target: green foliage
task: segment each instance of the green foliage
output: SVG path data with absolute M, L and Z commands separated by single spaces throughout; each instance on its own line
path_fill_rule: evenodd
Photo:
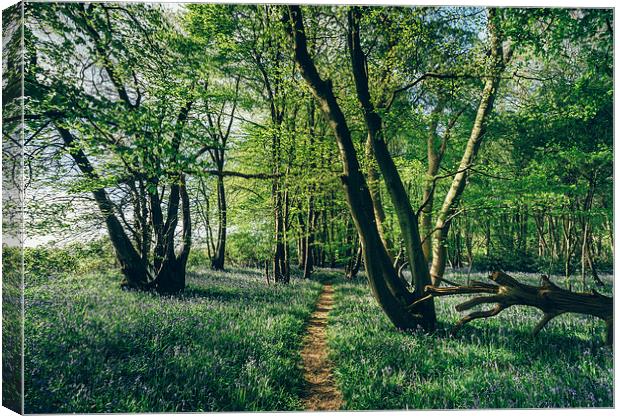
M 74 274 L 82 274 L 94 271 L 105 271 L 111 269 L 115 264 L 112 248 L 108 240 L 99 240 L 87 244 L 81 243 L 74 243 L 60 248 L 42 246 L 24 249 L 24 262 L 25 282 L 26 286 L 36 285 L 67 273 Z
M 275 211 L 288 222 L 284 238 L 293 264 L 299 255 L 296 245 L 312 231 L 315 260 L 323 265 L 343 266 L 359 244 L 339 180 L 342 168 L 332 130 L 295 66 L 282 5 L 187 4 L 175 12 L 158 4 L 26 3 L 25 68 L 28 196 L 26 220 L 37 234 L 81 233 L 89 239 L 104 227 L 103 216 L 114 215 L 144 261 L 154 268 L 154 208 L 175 215 L 170 190 L 184 173 L 190 193 L 193 246 L 188 262 L 193 271 L 184 295 L 163 299 L 147 293 L 121 292 L 115 285 L 113 250 L 108 243 L 29 248 L 23 253 L 26 272 L 26 412 L 121 412 L 251 410 L 299 410 L 302 381 L 298 354 L 300 338 L 318 292 L 316 282 L 294 280 L 290 286 L 265 286 L 262 272 L 207 273 L 208 253 L 225 206 L 216 191 L 214 169 L 262 174 L 267 180 L 224 175 L 227 223 L 226 266 L 260 266 L 273 259 Z M 447 244 L 451 264 L 459 269 L 466 250 L 470 268 L 572 273 L 580 265 L 579 248 L 590 225 L 597 268 L 613 262 L 613 12 L 601 9 L 502 9 L 497 12 L 499 25 L 513 54 L 488 121 L 480 153 L 467 174 L 467 186 L 456 210 Z M 611 406 L 612 358 L 593 338 L 600 324 L 578 317 L 560 317 L 535 341 L 526 335 L 538 316 L 531 310 L 510 311 L 493 320 L 473 324 L 453 339 L 446 336 L 458 298 L 438 301 L 441 327 L 435 335 L 396 333 L 363 284 L 339 283 L 329 342 L 348 409 L 492 407 Z M 360 28 L 370 92 L 383 123 L 383 134 L 415 211 L 429 180 L 427 146 L 446 137 L 432 213 L 435 219 L 473 127 L 482 84 L 488 75 L 489 59 L 486 9 L 473 7 L 363 7 Z M 322 76 L 330 79 L 351 131 L 356 153 L 365 172 L 376 163 L 366 149 L 367 131 L 351 75 L 346 8 L 334 6 L 303 7 L 309 50 Z M 21 253 L 5 248 L 5 298 L 17 299 Z M 398 249 L 401 236 L 393 206 L 381 180 L 386 233 Z M 18 302 L 8 303 L 2 321 L 9 334 L 19 333 Z M 110 213 L 92 203 L 92 191 L 104 190 L 113 205 Z M 13 120 L 3 132 L 7 142 L 22 127 Z M 15 61 L 19 45 L 14 35 L 5 49 Z M 3 336 L 10 354 L 18 355 L 18 342 Z M 16 99 L 16 83 L 6 82 L 5 96 Z M 22 114 L 16 100 L 6 106 L 8 115 Z M 58 135 L 62 128 L 76 137 L 71 144 Z M 15 78 L 18 67 L 6 65 L 5 72 Z M 92 172 L 75 158 L 83 153 Z M 18 374 L 4 362 L 5 374 Z M 18 156 L 9 163 L 17 170 Z
M 258 265 L 270 259 L 271 253 L 271 243 L 272 237 L 269 230 L 264 229 L 238 231 L 231 234 L 228 243 L 228 255 L 232 264 L 243 265 Z
M 22 308 L 23 304 L 22 295 L 22 251 L 17 247 L 9 247 L 3 244 L 2 251 L 2 405 L 16 412 L 22 411 L 22 396 L 23 368 L 22 363 L 23 321 Z

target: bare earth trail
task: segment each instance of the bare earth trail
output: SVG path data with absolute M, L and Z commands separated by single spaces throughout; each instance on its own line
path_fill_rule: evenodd
M 332 364 L 328 358 L 328 352 L 326 332 L 328 312 L 332 309 L 334 289 L 330 283 L 326 283 L 316 305 L 316 309 L 311 316 L 307 328 L 307 333 L 304 337 L 301 355 L 303 362 L 304 377 L 306 381 L 306 387 L 303 393 L 304 405 L 307 410 L 339 410 L 342 403 L 342 395 L 336 386 L 333 376 Z

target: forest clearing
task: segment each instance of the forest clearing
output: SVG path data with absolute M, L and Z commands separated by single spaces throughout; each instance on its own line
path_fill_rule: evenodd
M 449 330 L 460 317 L 453 306 L 466 297 L 443 299 L 436 304 L 440 319 L 436 335 L 397 332 L 381 311 L 362 277 L 351 282 L 343 278 L 343 270 L 319 270 L 310 281 L 294 277 L 289 285 L 267 286 L 261 270 L 239 269 L 221 273 L 198 267 L 188 273 L 188 284 L 183 296 L 163 299 L 155 295 L 120 291 L 115 272 L 84 274 L 62 273 L 26 288 L 26 413 L 61 413 L 292 410 L 320 407 L 321 403 L 308 403 L 308 384 L 304 379 L 303 340 L 325 280 L 333 283 L 333 306 L 327 318 L 326 338 L 334 385 L 341 394 L 341 403 L 333 399 L 333 393 L 319 385 L 320 397 L 326 397 L 337 408 L 363 410 L 375 409 L 609 407 L 613 405 L 613 355 L 611 349 L 601 346 L 600 334 L 605 324 L 595 319 L 571 314 L 555 319 L 538 338 L 530 335 L 541 314 L 526 308 L 510 310 L 492 320 L 471 324 L 452 337 Z M 537 280 L 524 274 L 523 281 Z
M 412 7 L 80 2 L 65 3 L 24 2 L 3 12 L 3 406 L 27 413 L 165 412 L 606 407 L 613 407 L 614 278 L 613 167 L 613 9 L 454 7 Z

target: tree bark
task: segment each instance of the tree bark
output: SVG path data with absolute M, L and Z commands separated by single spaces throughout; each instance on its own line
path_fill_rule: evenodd
M 353 255 L 350 259 L 345 272 L 345 276 L 348 280 L 352 280 L 356 278 L 359 272 L 361 266 L 362 258 L 362 246 L 358 243 L 355 251 Z
M 375 158 L 382 174 L 396 212 L 411 270 L 414 285 L 414 292 L 418 297 L 423 293 L 424 287 L 431 282 L 426 261 L 422 249 L 417 216 L 413 210 L 406 191 L 394 162 L 390 154 L 383 134 L 382 119 L 376 111 L 372 102 L 369 89 L 366 59 L 361 47 L 360 32 L 360 23 L 361 13 L 359 8 L 353 6 L 348 13 L 349 25 L 349 46 L 351 57 L 352 70 L 355 83 L 357 96 L 363 111 L 365 121 Z M 425 319 L 434 324 L 436 317 L 433 303 L 420 304 L 419 311 Z M 394 263 L 391 256 L 390 263 Z
M 454 214 L 466 184 L 468 172 L 476 157 L 485 132 L 487 119 L 492 110 L 494 101 L 496 97 L 500 81 L 500 76 L 504 69 L 508 58 L 503 55 L 501 30 L 498 26 L 498 19 L 495 9 L 489 9 L 489 32 L 491 52 L 491 75 L 485 82 L 477 112 L 468 142 L 457 171 L 437 217 L 435 228 L 437 230 L 433 243 L 431 274 L 434 285 L 439 285 L 444 274 L 446 263 L 446 239 L 450 225 L 451 218 Z
M 432 215 L 434 195 L 435 188 L 433 179 L 437 175 L 443 154 L 437 147 L 436 142 L 437 130 L 439 118 L 439 114 L 443 111 L 443 104 L 441 101 L 432 112 L 427 141 L 427 167 L 426 178 L 424 186 L 423 199 L 424 206 L 421 212 L 421 222 L 424 235 L 429 236 L 433 233 L 432 222 Z M 428 237 L 424 241 L 422 246 L 426 263 L 430 262 L 432 253 L 432 238 Z
M 335 135 L 343 167 L 341 179 L 345 191 L 346 199 L 362 244 L 369 283 L 374 296 L 388 317 L 398 329 L 415 329 L 419 324 L 429 330 L 435 327 L 435 317 L 424 316 L 406 308 L 414 299 L 400 281 L 392 265 L 388 254 L 377 230 L 370 193 L 360 167 L 347 123 L 344 115 L 334 95 L 331 81 L 324 81 L 318 73 L 314 63 L 308 52 L 301 8 L 297 6 L 288 6 L 287 19 L 290 25 L 290 33 L 294 44 L 295 60 L 304 79 L 310 88 Z M 430 309 L 425 306 L 424 311 Z
M 117 217 L 113 211 L 113 205 L 109 198 L 107 193 L 104 188 L 99 188 L 92 191 L 92 193 L 101 213 L 104 217 L 110 239 L 115 251 L 117 260 L 119 264 L 124 278 L 121 284 L 122 288 L 128 288 L 142 290 L 148 289 L 150 277 L 148 270 L 144 265 L 139 254 L 135 249 Z M 81 149 L 72 133 L 68 130 L 57 125 L 55 126 L 68 150 L 69 155 L 73 158 L 81 172 L 88 178 L 97 181 L 99 178 L 87 156 Z
M 218 176 L 217 181 L 218 214 L 218 223 L 217 242 L 215 251 L 211 260 L 211 268 L 214 270 L 224 270 L 225 254 L 227 231 L 227 206 L 223 176 Z
M 599 278 L 595 267 L 590 248 L 592 236 L 590 220 L 589 216 L 592 206 L 594 195 L 596 180 L 596 173 L 592 173 L 589 179 L 588 191 L 584 203 L 582 219 L 582 235 L 581 258 L 581 275 L 584 291 L 587 285 L 586 278 L 586 270 L 588 266 L 591 271 L 593 279 L 597 285 L 602 286 L 605 284 Z
M 542 276 L 542 285 L 538 287 L 521 283 L 503 272 L 495 272 L 489 277 L 494 283 L 473 282 L 473 286 L 439 287 L 429 286 L 425 289 L 429 297 L 469 294 L 488 294 L 489 296 L 475 297 L 456 306 L 456 311 L 465 311 L 480 305 L 495 303 L 495 307 L 491 310 L 473 312 L 461 319 L 453 328 L 452 333 L 457 332 L 461 326 L 472 320 L 491 317 L 512 306 L 519 305 L 530 306 L 541 310 L 544 314 L 543 319 L 533 328 L 533 335 L 538 334 L 546 324 L 554 318 L 565 313 L 576 313 L 593 316 L 603 320 L 607 326 L 606 344 L 611 344 L 613 340 L 613 298 L 602 295 L 593 290 L 589 293 L 571 291 L 563 289 L 551 282 L 547 276 Z
M 386 236 L 384 223 L 386 218 L 380 191 L 380 176 L 376 169 L 376 161 L 373 150 L 373 138 L 371 134 L 368 134 L 365 146 L 365 153 L 367 165 L 367 171 L 368 185 L 373 204 L 373 210 L 377 226 L 379 233 L 388 253 L 392 257 L 393 244 L 391 240 Z
M 180 175 L 178 184 L 173 185 L 169 202 L 169 214 L 170 223 L 167 227 L 166 238 L 166 256 L 157 274 L 154 284 L 157 291 L 161 294 L 175 294 L 184 290 L 186 278 L 186 267 L 191 247 L 191 240 L 192 236 L 189 197 L 187 193 L 185 179 L 184 175 Z M 182 225 L 182 243 L 179 251 L 175 253 L 174 240 L 174 235 L 178 220 L 179 199 L 181 203 L 183 220 Z M 173 192 L 178 196 L 172 196 Z

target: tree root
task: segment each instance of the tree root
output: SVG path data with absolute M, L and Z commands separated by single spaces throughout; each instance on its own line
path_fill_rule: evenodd
M 410 304 L 408 309 L 413 309 L 417 304 L 430 298 L 445 296 L 465 294 L 486 294 L 490 296 L 476 296 L 456 306 L 456 310 L 462 312 L 479 305 L 495 303 L 495 307 L 489 310 L 472 312 L 458 321 L 452 331 L 454 335 L 463 325 L 473 320 L 491 317 L 514 305 L 522 305 L 534 307 L 544 312 L 543 318 L 533 329 L 532 334 L 536 335 L 554 318 L 565 313 L 577 313 L 594 316 L 605 321 L 607 325 L 606 343 L 610 346 L 613 342 L 613 298 L 602 295 L 594 290 L 590 293 L 574 292 L 563 289 L 551 282 L 547 276 L 541 276 L 541 286 L 534 286 L 521 283 L 509 275 L 498 271 L 488 277 L 495 283 L 487 283 L 474 281 L 471 286 L 438 287 L 432 286 L 425 286 L 425 296 Z

